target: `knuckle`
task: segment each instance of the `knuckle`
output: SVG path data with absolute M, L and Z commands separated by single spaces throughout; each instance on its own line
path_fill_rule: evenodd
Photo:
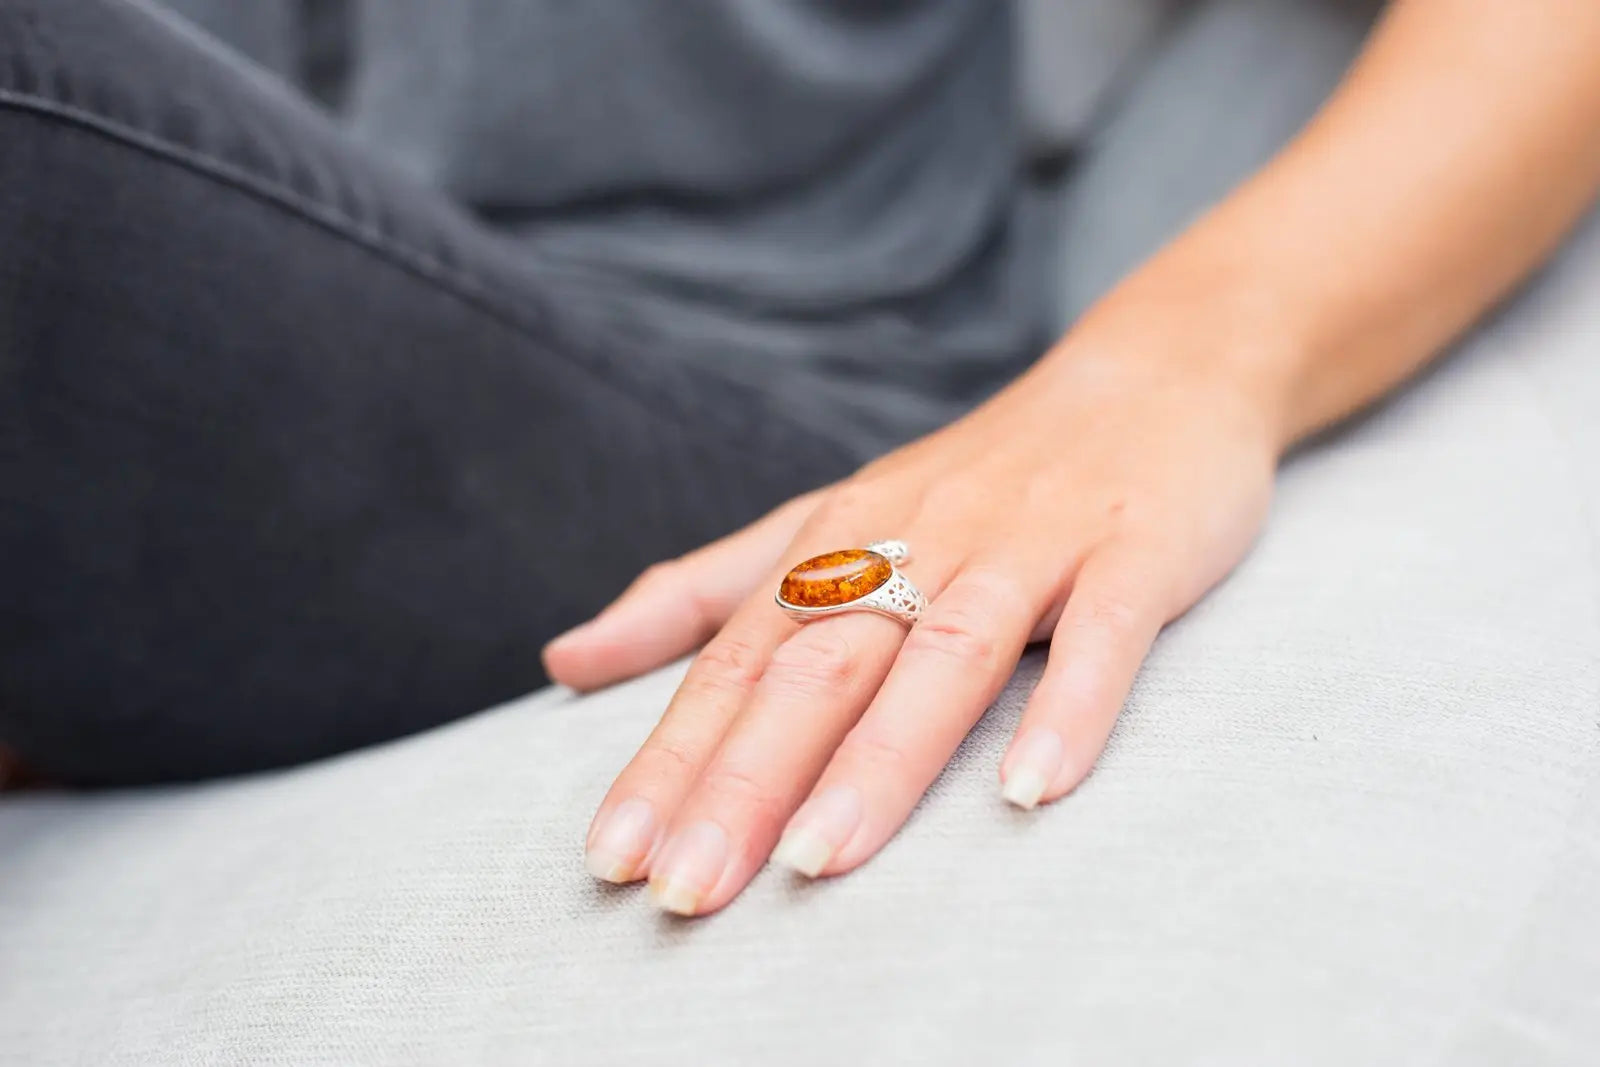
M 1026 614 L 1026 596 L 1013 578 L 994 569 L 974 569 L 968 571 L 939 599 L 926 617 L 908 633 L 906 647 L 915 655 L 929 654 L 979 667 L 993 667 L 997 662 L 1003 644 L 996 635 Z
M 1036 476 L 1028 479 L 1023 483 L 1020 493 L 1021 505 L 1029 514 L 1052 514 L 1060 511 L 1063 501 L 1071 498 L 1070 490 L 1059 476 L 1043 477 Z
M 998 656 L 996 640 L 987 632 L 989 625 L 965 609 L 953 608 L 925 618 L 910 631 L 905 644 L 907 654 L 915 656 L 931 656 L 955 661 L 968 665 L 991 665 Z
M 712 798 L 719 809 L 735 808 L 769 821 L 781 820 L 785 812 L 785 798 L 768 783 L 752 773 L 730 765 L 719 765 L 708 770 L 701 783 L 701 789 Z
M 807 690 L 830 690 L 848 685 L 856 673 L 857 661 L 852 645 L 841 635 L 825 626 L 809 625 L 784 643 L 774 652 L 769 668 L 768 679 L 788 687 Z
M 684 683 L 684 688 L 718 691 L 734 690 L 743 691 L 750 689 L 759 681 L 763 672 L 762 650 L 745 638 L 724 635 L 712 641 L 698 654 Z
M 964 478 L 952 478 L 937 482 L 926 491 L 919 507 L 919 516 L 929 523 L 937 523 L 954 515 L 964 515 L 991 509 L 994 503 L 993 485 L 986 486 L 979 480 Z
M 807 523 L 808 531 L 820 537 L 840 537 L 848 539 L 862 532 L 860 528 L 882 503 L 882 496 L 877 483 L 859 475 L 826 492 L 813 511 Z
M 653 740 L 646 743 L 638 752 L 633 767 L 634 772 L 646 780 L 656 782 L 677 781 L 692 778 L 698 771 L 699 763 L 688 750 L 676 742 Z
M 1143 628 L 1149 612 L 1138 598 L 1123 590 L 1103 591 L 1089 600 L 1075 616 L 1076 624 L 1082 628 L 1093 628 L 1119 635 L 1133 633 Z
M 840 747 L 839 757 L 853 767 L 866 770 L 869 776 L 874 778 L 899 775 L 901 771 L 910 761 L 910 755 L 903 746 L 877 734 L 861 730 L 857 730 L 850 733 Z
M 1023 584 L 1011 574 L 992 565 L 979 564 L 968 568 L 961 576 L 957 585 L 948 590 L 945 598 L 965 613 L 991 621 L 1007 618 L 1024 612 L 1029 601 Z

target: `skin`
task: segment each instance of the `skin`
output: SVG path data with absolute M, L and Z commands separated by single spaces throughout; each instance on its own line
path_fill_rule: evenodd
M 1336 95 L 1276 159 L 1125 280 L 1022 378 L 966 418 L 683 558 L 652 568 L 600 616 L 546 647 L 550 675 L 577 690 L 592 690 L 662 665 L 704 644 L 659 724 L 604 798 L 587 843 L 590 871 L 615 882 L 649 878 L 658 904 L 680 914 L 707 914 L 728 904 L 772 855 L 811 876 L 844 874 L 867 860 L 894 834 L 1009 677 L 1028 641 L 1050 640 L 1049 663 L 999 769 L 1006 798 L 1026 808 L 1067 795 L 1092 770 L 1152 641 L 1241 561 L 1265 519 L 1278 462 L 1290 446 L 1391 391 L 1468 328 L 1550 253 L 1600 189 L 1600 5 L 1590 0 L 1395 0 Z M 772 592 L 787 567 L 814 554 L 888 536 L 904 538 L 918 553 L 906 570 L 932 603 L 916 628 L 859 612 L 797 626 L 772 605 Z

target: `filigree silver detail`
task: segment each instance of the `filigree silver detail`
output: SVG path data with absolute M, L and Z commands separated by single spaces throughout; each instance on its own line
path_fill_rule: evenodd
M 865 546 L 867 551 L 875 552 L 885 557 L 896 567 L 903 566 L 909 563 L 911 557 L 909 548 L 905 541 L 898 540 L 884 540 L 873 542 Z

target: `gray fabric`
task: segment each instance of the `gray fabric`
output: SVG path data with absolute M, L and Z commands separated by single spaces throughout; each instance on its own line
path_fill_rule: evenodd
M 301 102 L 166 14 L 126 0 L 0 0 L 0 566 L 0 739 L 46 778 L 76 785 L 125 786 L 255 771 L 302 762 L 438 725 L 548 684 L 533 649 L 599 610 L 644 568 L 720 536 L 797 494 L 845 476 L 886 448 L 869 410 L 848 438 L 818 429 L 840 421 L 822 382 L 770 373 L 764 390 L 736 389 L 685 351 L 632 331 L 625 304 L 611 322 L 574 324 L 563 312 L 566 277 L 473 224 L 435 191 L 413 186 L 357 150 Z
M 233 0 L 153 0 L 177 13 L 281 78 L 293 81 L 302 69 L 306 42 L 303 20 L 303 0 L 253 0 L 245 4 Z M 312 0 L 325 5 L 341 0 Z
M 355 139 L 420 180 L 481 212 L 540 255 L 603 278 L 610 293 L 620 278 L 635 288 L 630 309 L 654 331 L 753 381 L 771 380 L 769 361 L 892 386 L 922 401 L 918 429 L 927 429 L 1010 377 L 1037 354 L 1041 326 L 1027 244 L 1008 233 L 1017 195 L 1012 5 L 991 0 L 677 0 L 661 4 L 630 0 L 317 0 L 312 9 L 343 11 L 348 61 L 336 116 Z M 175 0 L 174 7 L 301 84 L 310 49 L 304 0 Z M 612 312 L 580 289 L 574 299 L 598 317 Z
M 1016 814 L 999 803 L 994 768 L 1040 662 L 1032 657 L 900 836 L 860 873 L 814 887 L 769 870 L 723 915 L 690 924 L 656 917 L 637 891 L 599 888 L 582 872 L 579 849 L 592 806 L 661 710 L 678 668 L 584 700 L 552 691 L 423 737 L 290 773 L 204 787 L 108 797 L 8 800 L 0 814 L 0 1062 L 27 1064 L 1015 1063 L 1020 1064 L 1587 1064 L 1600 1042 L 1600 546 L 1599 221 L 1593 221 L 1533 289 L 1414 390 L 1286 468 L 1272 522 L 1252 557 L 1223 588 L 1161 637 L 1100 768 L 1077 794 L 1043 813 Z M 1157 62 L 1171 62 L 1236 5 L 1218 4 L 1190 25 Z M 1187 214 L 1208 191 L 1170 187 L 1161 214 Z M 1124 154 L 1129 179 L 1163 163 L 1162 144 L 1147 142 L 1147 155 Z M 1106 248 L 1132 251 L 1140 235 L 1106 232 Z M 1208 80 L 1181 87 L 1186 100 L 1217 86 Z
M 1179 8 L 1183 0 L 1018 0 L 1024 133 L 1031 153 L 1047 159 L 1070 151 L 1077 146 L 1136 62 Z
M 1229 191 L 1288 140 L 1337 84 L 1380 5 L 1376 0 L 1216 0 L 1197 7 L 1161 48 L 1160 57 L 1125 93 L 1112 119 L 1092 134 L 1084 150 L 1084 166 L 1068 186 L 1060 243 L 1061 298 L 1057 325 L 1064 328 L 1164 240 Z

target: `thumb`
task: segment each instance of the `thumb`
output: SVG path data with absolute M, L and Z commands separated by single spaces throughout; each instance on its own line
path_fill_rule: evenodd
M 681 657 L 707 641 L 780 562 L 780 556 L 810 514 L 820 496 L 821 490 L 793 499 L 739 531 L 682 557 L 650 567 L 617 599 L 593 619 L 552 640 L 542 651 L 546 671 L 555 681 L 581 691 L 590 691 L 649 671 Z

